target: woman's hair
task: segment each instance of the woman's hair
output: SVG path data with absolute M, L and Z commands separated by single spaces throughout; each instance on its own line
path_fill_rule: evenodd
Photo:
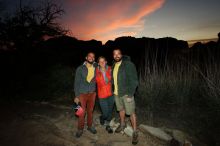
M 103 60 L 107 61 L 105 57 L 103 56 L 99 56 L 101 57 L 98 57 L 97 61 L 98 63 L 100 59 L 105 59 Z

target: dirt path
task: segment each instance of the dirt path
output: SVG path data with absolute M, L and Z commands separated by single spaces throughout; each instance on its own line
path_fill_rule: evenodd
M 69 105 L 62 105 L 46 103 L 35 103 L 25 102 L 27 103 L 11 104 L 7 104 L 1 105 L 1 109 L 0 134 L 0 145 L 3 146 L 127 146 L 131 145 L 131 138 L 124 134 L 109 134 L 105 131 L 105 127 L 102 126 L 95 122 L 98 134 L 94 135 L 85 130 L 82 137 L 78 139 L 74 137 L 76 129 L 77 116 L 75 117 Z M 139 141 L 138 146 L 148 146 L 152 145 L 150 139 L 146 138 L 145 135 L 140 132 L 139 135 Z M 99 113 L 95 111 L 94 115 L 94 119 L 97 119 L 99 117 Z

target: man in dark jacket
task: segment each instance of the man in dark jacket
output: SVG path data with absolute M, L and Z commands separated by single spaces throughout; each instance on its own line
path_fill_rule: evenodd
M 131 124 L 134 131 L 133 133 L 132 140 L 132 144 L 137 144 L 138 142 L 137 124 L 136 120 L 135 107 L 134 95 L 137 87 L 138 85 L 138 80 L 137 73 L 135 65 L 131 62 L 129 57 L 127 56 L 122 56 L 121 50 L 119 49 L 114 49 L 113 54 L 114 61 L 115 61 L 112 68 L 113 68 L 113 77 L 114 91 L 116 107 L 119 112 L 120 118 L 120 124 L 118 128 L 117 128 L 115 132 L 118 133 L 124 130 L 126 126 L 125 121 L 125 114 L 130 116 Z
M 75 103 L 80 104 L 83 109 L 83 114 L 79 116 L 78 121 L 78 130 L 76 133 L 76 137 L 79 138 L 83 133 L 84 126 L 85 120 L 85 112 L 87 112 L 87 126 L 88 126 L 87 130 L 94 134 L 98 133 L 97 132 L 96 129 L 92 126 L 92 122 L 93 120 L 92 115 L 95 103 L 96 91 L 95 73 L 96 63 L 94 62 L 95 60 L 95 54 L 91 52 L 89 53 L 88 53 L 85 59 L 86 59 L 86 61 L 76 69 L 75 79 L 74 86 L 75 97 L 74 100 Z

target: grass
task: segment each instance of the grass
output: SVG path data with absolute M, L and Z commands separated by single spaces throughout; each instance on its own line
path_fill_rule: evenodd
M 71 99 L 73 95 L 72 95 L 74 76 L 75 70 L 71 67 L 60 64 L 58 64 L 50 66 L 40 73 L 38 73 L 35 75 L 31 76 L 24 86 L 26 87 L 20 92 L 22 93 L 17 95 L 18 97 L 16 98 L 19 98 L 23 100 L 31 100 L 35 101 L 35 100 L 39 101 L 58 100 L 63 98 L 64 100 L 66 99 L 70 100 Z
M 220 142 L 218 138 L 220 135 L 219 131 L 220 113 L 220 64 L 207 59 L 206 63 L 202 64 L 202 66 L 192 60 L 178 59 L 174 61 L 165 60 L 165 64 L 161 69 L 156 62 L 146 58 L 144 61 L 145 65 L 140 71 L 140 83 L 137 94 L 137 104 L 139 108 L 138 113 L 140 113 L 141 117 L 146 117 L 141 119 L 142 122 L 155 126 L 168 126 L 168 127 L 180 129 L 198 137 L 203 142 L 213 146 L 218 145 Z M 150 62 L 154 62 L 151 65 Z

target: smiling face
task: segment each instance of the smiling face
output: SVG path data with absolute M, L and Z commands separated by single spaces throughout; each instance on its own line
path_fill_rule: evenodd
M 95 54 L 91 52 L 87 54 L 86 59 L 86 60 L 89 64 L 93 64 L 95 60 Z
M 105 68 L 105 67 L 107 63 L 106 59 L 104 57 L 101 57 L 98 59 L 98 63 L 101 68 Z
M 122 54 L 120 49 L 117 49 L 113 51 L 113 57 L 116 62 L 120 62 L 122 59 Z

